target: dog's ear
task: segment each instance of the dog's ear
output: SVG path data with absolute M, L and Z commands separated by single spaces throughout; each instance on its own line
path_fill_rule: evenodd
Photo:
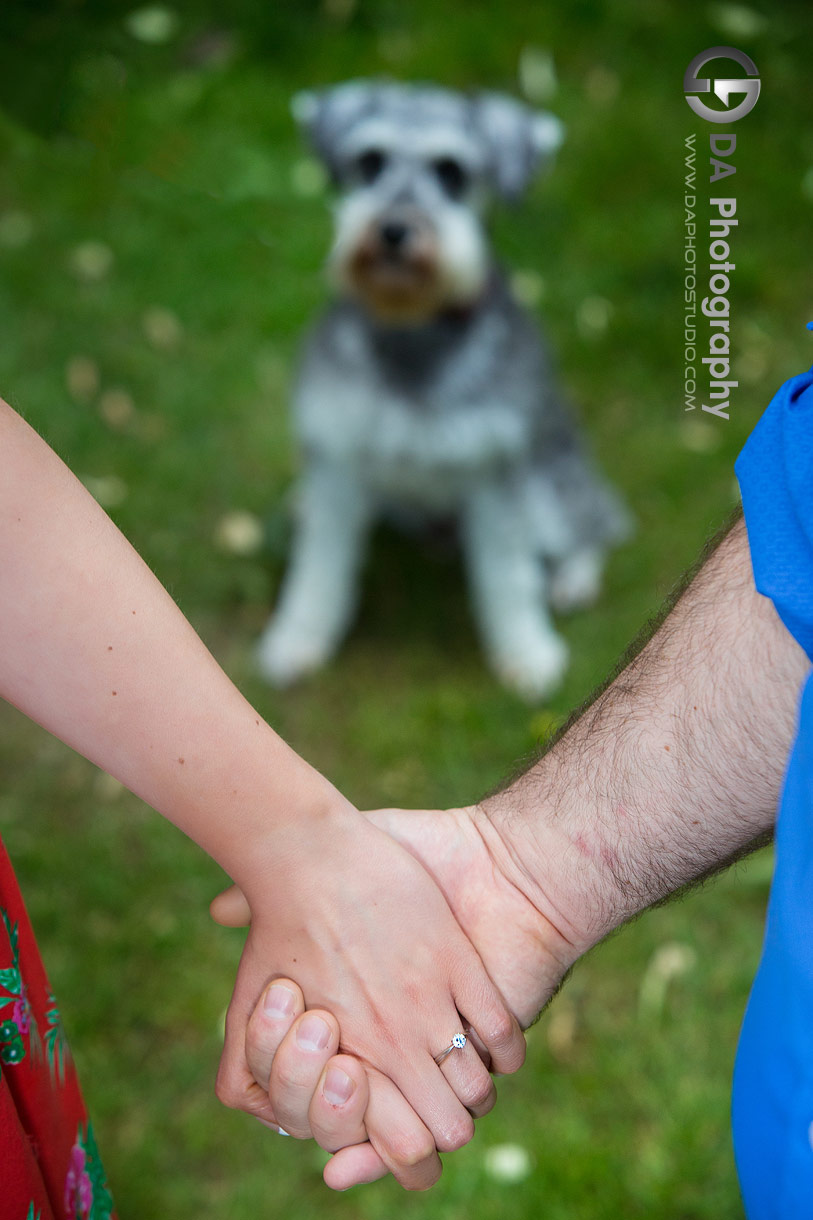
M 326 165 L 334 178 L 338 176 L 339 166 L 336 150 L 340 147 L 342 135 L 373 107 L 374 87 L 367 81 L 351 81 L 339 85 L 317 90 L 302 91 L 294 95 L 291 102 L 292 114 L 316 152 Z
M 499 194 L 511 201 L 520 197 L 537 169 L 550 161 L 564 139 L 564 125 L 551 113 L 536 111 L 510 97 L 497 93 L 485 92 L 475 96 L 473 103 L 475 123 L 489 150 L 494 184 Z

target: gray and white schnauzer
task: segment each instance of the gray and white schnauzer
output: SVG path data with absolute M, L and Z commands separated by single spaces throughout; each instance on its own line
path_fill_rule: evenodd
M 563 139 L 560 121 L 500 94 L 467 96 L 438 87 L 357 81 L 296 97 L 293 110 L 341 191 L 329 267 L 339 297 L 317 324 L 306 345 L 295 395 L 295 421 L 304 457 L 294 547 L 278 605 L 260 641 L 260 670 L 273 684 L 287 685 L 323 664 L 335 652 L 353 617 L 367 533 L 376 518 L 395 509 L 457 520 L 483 646 L 500 680 L 530 699 L 544 696 L 559 684 L 567 664 L 567 647 L 551 623 L 549 608 L 565 610 L 590 603 L 598 594 L 604 549 L 627 533 L 627 513 L 590 463 L 557 388 L 537 326 L 516 301 L 492 258 L 482 213 L 493 195 L 515 200 Z

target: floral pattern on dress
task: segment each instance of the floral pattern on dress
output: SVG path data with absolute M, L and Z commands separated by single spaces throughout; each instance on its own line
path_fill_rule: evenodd
M 26 1045 L 23 1041 L 22 1034 L 32 1032 L 31 1006 L 28 1002 L 28 995 L 20 973 L 20 939 L 16 924 L 12 924 L 11 918 L 5 909 L 0 911 L 11 949 L 11 965 L 0 971 L 0 1009 L 8 1008 L 11 1003 L 11 1016 L 6 1016 L 4 1021 L 0 1021 L 0 1064 L 8 1065 L 21 1063 L 26 1056 Z
M 65 1213 L 69 1220 L 109 1220 L 113 1207 L 112 1197 L 107 1187 L 105 1175 L 96 1144 L 92 1124 L 88 1122 L 85 1131 L 80 1123 L 72 1150 L 65 1182 Z
M 10 860 L 0 836 L 0 1166 L 0 1216 L 24 1220 L 115 1220 L 115 1211 L 93 1131 L 88 1118 L 56 1004 Z
M 48 1028 L 45 1034 L 45 1042 L 47 1058 L 52 1081 L 58 1081 L 60 1085 L 64 1083 L 65 1065 L 72 1062 L 71 1052 L 67 1041 L 59 1010 L 53 993 L 48 990 L 48 1002 L 49 1006 L 46 1012 Z
M 12 955 L 12 965 L 0 970 L 0 1010 L 12 1006 L 11 1015 L 0 1021 L 0 1064 L 8 1066 L 21 1062 L 26 1056 L 26 1047 L 23 1039 L 24 1035 L 28 1037 L 30 1050 L 35 1058 L 42 1054 L 42 1045 L 38 1028 L 33 1016 L 27 990 L 19 970 L 19 944 L 18 925 L 13 922 L 5 909 L 0 909 L 0 915 L 8 937 Z

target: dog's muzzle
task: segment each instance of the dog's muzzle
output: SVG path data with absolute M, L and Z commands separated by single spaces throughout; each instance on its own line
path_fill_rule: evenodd
M 345 273 L 348 286 L 372 314 L 384 321 L 401 322 L 419 321 L 432 316 L 437 310 L 441 296 L 437 236 L 434 228 L 426 218 L 417 212 L 387 212 L 369 222 L 354 249 L 349 252 Z

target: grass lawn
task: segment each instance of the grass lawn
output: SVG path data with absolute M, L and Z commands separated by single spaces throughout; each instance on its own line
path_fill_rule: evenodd
M 279 732 L 361 806 L 459 804 L 479 797 L 591 690 L 736 500 L 732 462 L 776 386 L 811 363 L 809 249 L 813 180 L 808 53 L 813 27 L 809 10 L 789 0 L 740 5 L 640 0 L 489 4 L 332 0 L 303 3 L 189 0 L 149 10 L 101 0 L 28 4 L 5 0 L 0 23 L 0 389 L 82 477 L 155 570 L 228 671 Z M 131 1217 L 464 1218 L 732 1220 L 740 1214 L 728 1129 L 728 1090 L 738 1025 L 757 957 L 770 874 L 769 852 L 678 903 L 649 914 L 591 954 L 529 1037 L 528 1067 L 500 1084 L 500 1103 L 428 1196 L 407 1197 L 391 1181 L 337 1196 L 322 1186 L 320 1150 L 280 1139 L 215 1102 L 212 1085 L 241 934 L 212 927 L 205 910 L 223 876 L 195 847 L 110 780 L 10 709 L 0 708 L 0 828 L 15 861 L 65 1019 L 121 1217 Z M 382 532 L 373 543 L 360 618 L 340 656 L 322 675 L 292 692 L 271 692 L 252 673 L 252 648 L 277 591 L 287 547 L 287 496 L 298 464 L 288 429 L 287 391 L 300 333 L 326 296 L 321 267 L 330 234 L 325 190 L 294 129 L 287 103 L 296 89 L 357 75 L 386 75 L 519 91 L 564 119 L 569 134 L 553 172 L 518 209 L 494 216 L 494 239 L 546 328 L 600 459 L 635 511 L 637 537 L 613 556 L 599 607 L 561 622 L 574 657 L 565 685 L 547 705 L 531 708 L 499 689 L 484 668 L 469 616 L 460 565 Z M 696 52 L 722 43 L 743 48 L 759 66 L 763 96 L 737 128 L 736 173 L 719 187 L 739 200 L 731 295 L 735 390 L 728 422 L 683 411 L 683 141 L 697 131 L 699 181 L 706 179 L 707 130 L 681 98 L 684 69 Z M 237 511 L 262 524 L 264 545 L 244 554 L 223 525 Z M 488 1151 L 509 1143 L 527 1151 L 527 1167 L 509 1181 Z

